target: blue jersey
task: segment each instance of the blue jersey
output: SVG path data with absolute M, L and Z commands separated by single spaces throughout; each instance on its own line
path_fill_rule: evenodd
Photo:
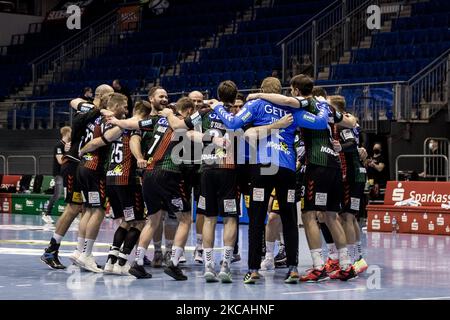
M 260 126 L 269 125 L 279 120 L 286 115 L 292 114 L 294 118 L 293 124 L 284 129 L 280 129 L 277 133 L 269 136 L 265 139 L 260 140 L 256 156 L 256 163 L 261 164 L 267 164 L 269 163 L 295 171 L 296 165 L 296 153 L 294 148 L 295 132 L 298 127 L 321 130 L 327 128 L 328 116 L 328 110 L 319 106 L 320 111 L 317 116 L 302 109 L 296 109 L 284 106 L 276 105 L 262 99 L 258 99 L 247 102 L 238 114 L 234 115 L 226 111 L 222 105 L 218 106 L 215 111 L 228 129 L 237 129 L 242 127 L 247 124 L 251 124 L 254 126 Z

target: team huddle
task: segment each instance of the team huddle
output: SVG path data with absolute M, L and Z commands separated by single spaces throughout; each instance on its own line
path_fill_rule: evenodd
M 192 223 L 192 209 L 196 203 L 196 247 L 193 261 L 204 265 L 205 282 L 232 283 L 231 264 L 240 260 L 238 238 L 241 195 L 244 199 L 249 218 L 248 235 L 248 271 L 244 277 L 244 283 L 253 284 L 261 278 L 259 271 L 268 271 L 279 267 L 288 268 L 284 283 L 318 282 L 330 279 L 352 280 L 368 268 L 361 249 L 360 230 L 356 217 L 364 209 L 364 191 L 366 172 L 362 162 L 367 155 L 364 149 L 359 147 L 359 129 L 356 118 L 345 111 L 345 98 L 338 96 L 327 97 L 326 91 L 314 85 L 313 79 L 299 74 L 291 80 L 291 97 L 282 95 L 280 80 L 270 77 L 262 81 L 260 93 L 250 94 L 245 101 L 233 81 L 223 81 L 217 88 L 217 99 L 205 100 L 200 92 L 194 92 L 170 105 L 167 92 L 159 86 L 150 89 L 147 101 L 138 101 L 132 111 L 127 109 L 127 98 L 107 85 L 97 86 L 93 103 L 78 98 L 71 101 L 71 108 L 76 110 L 71 129 L 70 150 L 64 154 L 61 172 L 64 182 L 66 209 L 56 224 L 56 229 L 41 260 L 53 269 L 65 269 L 57 256 L 62 239 L 77 216 L 82 212 L 78 230 L 78 246 L 69 259 L 76 265 L 89 271 L 132 276 L 140 279 L 153 277 L 143 266 L 164 267 L 164 272 L 176 280 L 188 280 L 180 265 L 186 262 L 185 249 Z M 104 269 L 98 265 L 92 253 L 108 203 L 111 208 L 113 218 L 122 221 L 115 232 Z M 314 266 L 303 275 L 298 272 L 299 220 L 300 214 Z M 215 263 L 214 244 L 218 216 L 223 218 L 223 249 L 220 263 Z M 152 240 L 154 247 L 153 261 L 147 260 L 146 253 Z M 326 253 L 322 251 L 322 234 L 328 248 Z M 134 261 L 130 265 L 129 256 L 136 246 Z M 275 242 L 280 240 L 279 251 L 275 256 Z M 163 232 L 165 239 L 165 255 L 161 247 Z

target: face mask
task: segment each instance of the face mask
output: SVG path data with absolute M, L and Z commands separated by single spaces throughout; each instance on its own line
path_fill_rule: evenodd
M 380 154 L 381 150 L 379 149 L 375 149 L 374 148 L 373 153 L 376 155 Z

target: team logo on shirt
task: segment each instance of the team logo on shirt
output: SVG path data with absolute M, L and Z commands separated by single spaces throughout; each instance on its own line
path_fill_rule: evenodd
M 123 174 L 123 166 L 121 165 L 117 165 L 113 170 L 109 170 L 107 173 L 107 176 L 122 176 Z

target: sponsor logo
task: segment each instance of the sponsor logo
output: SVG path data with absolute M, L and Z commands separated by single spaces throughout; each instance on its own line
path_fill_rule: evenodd
M 88 192 L 88 200 L 89 204 L 100 204 L 100 196 L 99 192 Z
M 267 147 L 271 148 L 277 151 L 281 151 L 286 154 L 289 155 L 292 153 L 288 150 L 288 146 L 285 142 L 281 142 L 278 144 L 274 142 L 271 141 L 267 143 Z
M 200 195 L 198 202 L 198 208 L 205 210 L 206 208 L 205 201 L 206 203 L 205 198 L 206 197 L 201 196 Z
M 15 204 L 14 209 L 17 211 L 22 211 L 23 210 L 23 206 L 20 204 Z
M 331 155 L 335 157 L 339 156 L 338 155 L 338 153 L 328 147 L 326 147 L 322 146 L 320 150 L 320 152 L 326 153 Z
M 107 172 L 107 176 L 122 176 L 123 174 L 123 169 L 122 165 L 117 165 L 114 169 Z
M 380 230 L 381 225 L 380 224 L 380 220 L 378 219 L 378 215 L 375 215 L 373 220 L 372 221 L 372 229 L 375 230 Z
M 277 118 L 281 118 L 291 113 L 292 112 L 287 111 L 271 105 L 266 105 L 265 104 L 264 109 L 267 114 L 271 114 L 277 117 Z
M 59 213 L 63 213 L 65 209 L 65 206 L 61 205 L 58 205 L 58 211 Z
M 166 118 L 160 118 L 157 123 L 159 125 L 168 127 L 169 125 L 169 124 Z
M 172 202 L 172 205 L 176 207 L 179 212 L 183 211 L 184 207 L 183 206 L 183 202 L 181 198 L 176 198 L 178 199 L 172 199 L 171 204 Z
M 5 199 L 2 205 L 3 211 L 4 212 L 9 212 L 10 209 L 9 202 L 7 199 Z
M 253 188 L 253 201 L 257 201 L 260 202 L 264 201 L 264 189 L 262 188 Z
M 83 201 L 83 199 L 82 194 L 78 192 L 74 192 L 72 197 L 72 201 L 79 203 L 82 203 Z
M 156 131 L 161 133 L 165 133 L 167 131 L 168 127 L 162 126 L 158 126 L 157 130 Z
M 428 230 L 430 231 L 434 231 L 435 227 L 434 229 L 434 225 L 432 221 L 430 221 L 428 225 Z
M 315 205 L 320 206 L 326 206 L 327 202 L 327 193 L 321 193 L 317 192 L 315 196 Z
M 402 187 L 402 183 L 398 183 L 397 188 L 394 189 L 392 195 L 392 200 L 396 202 L 401 201 L 404 199 L 404 195 L 405 191 Z
M 390 216 L 388 212 L 386 212 L 383 220 L 385 224 L 390 224 L 391 221 Z
M 428 219 L 428 217 L 427 213 L 424 213 L 423 215 L 423 219 L 426 220 Z
M 403 222 L 407 222 L 408 219 L 406 213 L 403 213 L 402 217 L 401 218 L 402 223 Z
M 25 204 L 27 208 L 28 207 L 34 207 L 34 201 L 33 200 L 29 200 L 27 199 Z
M 224 212 L 227 213 L 236 213 L 237 211 L 237 207 L 236 200 L 234 199 L 224 199 Z
M 295 203 L 295 190 L 288 190 L 287 197 L 287 202 L 290 203 Z
M 140 122 L 140 126 L 143 127 L 147 127 L 152 126 L 153 122 L 153 120 L 151 119 L 147 120 L 144 120 Z
M 135 216 L 133 207 L 126 207 L 128 208 L 124 208 L 123 212 L 125 220 L 126 221 L 130 221 L 135 220 Z
M 444 217 L 443 219 L 442 214 L 439 214 L 438 218 L 437 219 L 437 225 L 439 226 L 443 226 L 444 224 Z
M 316 119 L 311 115 L 307 114 L 304 114 L 303 119 L 309 122 L 314 123 Z
M 418 231 L 419 227 L 419 225 L 417 221 L 415 220 L 417 219 L 414 219 L 411 225 L 411 230 L 414 231 Z
M 358 198 L 351 197 L 351 204 L 350 209 L 353 210 L 354 210 L 358 211 L 360 208 L 360 199 Z

